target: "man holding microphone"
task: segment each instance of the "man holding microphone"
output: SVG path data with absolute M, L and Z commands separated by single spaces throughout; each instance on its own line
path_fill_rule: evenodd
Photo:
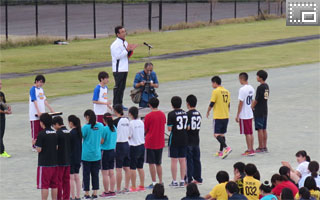
M 128 43 L 125 39 L 126 35 L 126 31 L 124 27 L 118 25 L 115 29 L 115 33 L 117 37 L 115 41 L 110 45 L 112 60 L 112 66 L 113 74 L 115 81 L 115 86 L 113 90 L 113 105 L 119 104 L 122 105 L 124 110 L 127 110 L 127 108 L 123 106 L 123 96 L 126 85 L 126 81 L 128 73 L 128 67 L 129 63 L 128 60 L 133 53 L 133 50 L 139 45 L 135 44 L 128 44 Z

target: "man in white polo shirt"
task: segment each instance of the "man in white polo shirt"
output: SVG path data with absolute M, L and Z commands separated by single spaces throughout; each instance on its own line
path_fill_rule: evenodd
M 118 104 L 122 105 L 123 103 L 123 96 L 126 84 L 126 82 L 128 71 L 128 60 L 133 53 L 133 50 L 139 45 L 133 44 L 128 44 L 128 43 L 125 39 L 126 35 L 126 31 L 124 27 L 118 25 L 115 29 L 115 33 L 117 37 L 115 41 L 110 45 L 112 60 L 112 66 L 113 74 L 115 81 L 115 85 L 113 91 L 113 105 L 117 105 Z M 128 109 L 124 107 L 123 107 L 126 111 Z
M 241 155 L 246 156 L 253 156 L 255 153 L 253 149 L 253 145 L 254 139 L 253 135 L 252 126 L 253 112 L 251 106 L 254 94 L 254 88 L 250 85 L 248 83 L 248 74 L 244 72 L 243 72 L 239 74 L 239 80 L 242 86 L 239 90 L 239 94 L 238 99 L 239 99 L 238 110 L 236 120 L 236 122 L 238 122 L 240 126 L 240 134 L 244 134 L 246 138 L 247 147 L 248 149 Z

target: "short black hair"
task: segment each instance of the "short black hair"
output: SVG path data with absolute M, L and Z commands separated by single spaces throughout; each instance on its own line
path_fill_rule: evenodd
M 212 83 L 217 83 L 215 84 L 221 85 L 222 81 L 220 77 L 218 76 L 213 76 L 211 80 Z
M 137 120 L 138 116 L 139 111 L 137 107 L 134 106 L 129 109 L 129 113 L 132 115 L 135 120 L 136 118 Z
M 199 197 L 200 195 L 200 193 L 196 184 L 194 183 L 190 183 L 189 185 L 188 183 L 186 190 L 187 190 L 186 192 L 186 196 L 189 197 Z
M 316 182 L 314 178 L 315 177 L 309 176 L 305 179 L 304 186 L 304 187 L 308 188 L 310 190 L 317 190 L 317 187 Z
M 243 72 L 239 74 L 239 78 L 240 78 L 246 81 L 248 80 L 248 74 L 245 72 Z
M 301 199 L 307 199 L 305 200 L 310 199 L 311 195 L 309 189 L 305 187 L 301 187 L 299 190 L 299 193 L 301 197 Z
M 41 74 L 39 76 L 38 74 L 35 78 L 34 84 L 35 83 L 38 81 L 42 81 L 44 84 L 45 82 L 46 81 L 44 76 Z
M 192 94 L 190 95 L 186 98 L 186 102 L 192 107 L 196 107 L 197 103 L 197 99 L 195 95 Z
M 239 189 L 237 183 L 233 182 L 234 181 L 229 181 L 226 185 L 225 187 L 227 188 L 225 189 L 229 191 L 229 193 L 234 194 L 235 194 L 239 193 Z
M 116 26 L 115 29 L 115 33 L 117 37 L 117 33 L 118 35 L 120 33 L 120 29 L 125 28 L 122 26 Z
M 149 62 L 146 62 L 144 66 L 144 68 L 147 68 L 149 66 L 153 66 L 153 63 Z
M 254 176 L 257 171 L 257 169 L 255 165 L 251 163 L 250 163 L 246 165 L 245 168 L 245 173 L 249 176 Z
M 101 73 L 100 71 L 98 75 L 98 79 L 101 83 L 102 79 L 109 78 L 109 74 L 107 72 L 103 71 Z
M 177 109 L 181 108 L 182 101 L 180 97 L 178 96 L 174 96 L 173 98 L 172 96 L 171 103 L 173 107 L 173 108 Z
M 158 108 L 159 104 L 159 101 L 156 97 L 152 97 L 154 98 L 149 99 L 148 104 L 153 108 Z
M 45 126 L 46 128 L 50 128 L 52 124 L 52 116 L 47 113 L 42 113 L 40 117 L 40 122 L 42 122 Z
M 227 172 L 225 171 L 220 171 L 216 174 L 216 178 L 219 183 L 221 183 L 229 181 L 229 176 Z
M 263 79 L 264 82 L 267 78 L 268 76 L 268 73 L 267 72 L 263 70 L 259 70 L 256 75 Z
M 289 188 L 283 188 L 281 194 L 281 199 L 294 199 L 294 196 L 292 190 Z
M 63 120 L 64 119 L 60 116 L 57 116 L 52 119 L 52 123 L 53 125 L 57 124 L 60 125 L 64 125 Z
M 234 164 L 233 167 L 235 169 L 239 169 L 237 170 L 241 173 L 244 173 L 245 168 L 245 164 L 242 162 L 238 162 Z
M 114 106 L 114 110 L 121 115 L 123 115 L 123 106 L 121 104 L 117 104 L 115 105 Z
M 289 173 L 290 175 L 290 168 L 287 167 L 287 166 L 283 166 L 279 168 L 279 174 L 284 176 L 288 176 Z

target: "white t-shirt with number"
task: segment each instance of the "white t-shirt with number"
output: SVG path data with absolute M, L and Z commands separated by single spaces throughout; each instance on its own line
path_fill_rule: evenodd
M 137 119 L 135 120 L 131 120 L 129 124 L 129 137 L 130 137 L 129 141 L 129 145 L 132 146 L 138 146 L 145 143 L 144 132 L 144 124 L 141 119 Z
M 34 86 L 30 89 L 29 96 L 29 115 L 30 121 L 40 120 L 39 119 L 39 118 L 35 116 L 37 113 L 37 111 L 34 103 L 36 100 L 38 108 L 41 113 L 44 113 L 45 111 L 45 103 L 46 97 L 44 93 L 44 91 L 41 87 L 39 88 L 38 88 Z
M 91 100 L 96 101 L 100 101 L 106 103 L 108 102 L 108 96 L 107 98 L 108 93 L 108 89 L 107 86 L 103 87 L 100 86 L 102 85 L 97 85 L 95 89 L 94 88 L 93 99 Z M 102 104 L 95 104 L 94 102 L 94 111 L 96 115 L 102 115 L 106 113 L 106 112 L 110 112 L 110 111 L 107 106 L 108 105 Z
M 239 90 L 239 94 L 238 99 L 243 102 L 242 110 L 241 111 L 239 117 L 241 119 L 252 119 L 253 117 L 253 112 L 251 106 L 252 101 L 254 96 L 254 88 L 250 85 L 243 85 Z

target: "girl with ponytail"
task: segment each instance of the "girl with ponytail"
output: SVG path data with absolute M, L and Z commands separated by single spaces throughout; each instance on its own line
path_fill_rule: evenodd
M 311 161 L 308 166 L 308 170 L 309 172 L 306 176 L 302 177 L 300 182 L 302 183 L 299 186 L 299 188 L 304 187 L 304 184 L 307 177 L 312 176 L 314 179 L 318 188 L 320 188 L 320 175 L 318 174 L 319 168 L 319 163 L 316 161 Z
M 96 117 L 93 111 L 89 109 L 85 111 L 84 116 L 87 122 L 82 128 L 82 135 L 83 139 L 82 150 L 82 156 L 81 156 L 83 167 L 83 183 L 85 194 L 84 199 L 94 199 L 98 198 L 97 193 L 99 189 L 99 174 L 101 155 L 101 151 L 100 147 L 101 137 L 104 131 L 104 127 L 102 123 L 96 121 Z M 91 197 L 89 193 L 90 189 L 90 174 L 91 176 L 93 193 Z
M 310 156 L 308 156 L 306 151 L 302 150 L 296 153 L 296 158 L 299 165 L 297 165 L 299 166 L 295 169 L 294 170 L 288 162 L 282 162 L 283 165 L 289 167 L 291 172 L 290 175 L 290 176 L 294 181 L 300 185 L 303 185 L 302 180 L 301 178 L 307 175 L 308 173 L 308 167 L 310 160 Z
M 71 150 L 70 157 L 71 155 L 70 162 L 70 190 L 71 198 L 76 200 L 80 199 L 81 185 L 80 177 L 79 176 L 79 172 L 81 164 L 82 141 L 81 125 L 80 120 L 80 119 L 74 115 L 70 115 L 68 118 L 69 126 L 71 130 L 70 133 L 70 139 L 71 137 L 70 144 Z

